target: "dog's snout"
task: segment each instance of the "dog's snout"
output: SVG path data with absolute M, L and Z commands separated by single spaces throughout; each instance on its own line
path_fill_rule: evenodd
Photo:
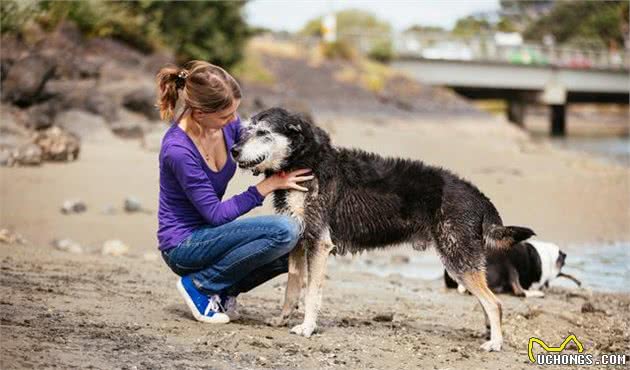
M 239 155 L 241 151 L 236 147 L 232 147 L 230 151 L 233 157 L 233 158 L 237 158 Z

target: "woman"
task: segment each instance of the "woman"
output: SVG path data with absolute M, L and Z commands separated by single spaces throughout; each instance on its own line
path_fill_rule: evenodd
M 288 254 L 295 245 L 299 236 L 298 225 L 289 217 L 276 215 L 236 219 L 256 207 L 262 205 L 265 196 L 277 189 L 308 190 L 297 183 L 312 179 L 308 169 L 297 170 L 285 176 L 273 175 L 229 199 L 222 199 L 229 181 L 235 173 L 236 165 L 228 153 L 241 133 L 240 120 L 236 113 L 241 100 L 241 90 L 234 78 L 221 68 L 202 61 L 192 61 L 183 69 L 172 66 L 162 67 L 157 76 L 159 94 L 158 103 L 162 118 L 173 123 L 163 138 L 159 159 L 160 168 L 159 221 L 158 237 L 160 250 L 167 265 L 180 277 L 177 288 L 197 320 L 210 323 L 227 323 L 236 316 L 236 296 L 251 289 L 288 270 Z M 180 96 L 184 107 L 174 121 L 174 111 Z

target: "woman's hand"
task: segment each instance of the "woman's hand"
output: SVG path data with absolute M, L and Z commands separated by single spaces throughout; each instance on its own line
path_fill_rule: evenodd
M 293 189 L 306 192 L 308 189 L 299 185 L 297 183 L 311 180 L 315 177 L 312 175 L 303 176 L 312 171 L 309 169 L 299 169 L 286 174 L 282 173 L 277 173 L 267 178 L 256 185 L 257 190 L 264 196 L 276 190 L 283 189 Z

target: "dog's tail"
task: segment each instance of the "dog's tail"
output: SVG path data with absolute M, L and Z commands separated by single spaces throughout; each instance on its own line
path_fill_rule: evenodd
M 484 224 L 483 229 L 484 244 L 490 248 L 503 249 L 508 248 L 535 235 L 535 232 L 529 228 L 516 226 L 502 226 L 495 224 Z

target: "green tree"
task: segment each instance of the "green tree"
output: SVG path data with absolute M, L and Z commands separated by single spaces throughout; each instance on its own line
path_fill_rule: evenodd
M 624 38 L 623 29 L 627 29 L 628 1 L 558 1 L 555 6 L 549 14 L 540 18 L 528 26 L 524 34 L 525 39 L 539 41 L 547 34 L 553 35 L 557 42 L 582 47 L 606 48 L 612 45 L 623 45 Z
M 359 33 L 380 34 L 388 36 L 391 30 L 391 26 L 386 22 L 380 20 L 373 14 L 367 11 L 355 9 L 348 9 L 336 13 L 336 26 L 338 37 L 343 39 L 346 35 Z M 321 36 L 321 28 L 322 16 L 309 21 L 299 33 L 310 36 Z
M 469 17 L 462 18 L 457 21 L 453 29 L 452 33 L 457 36 L 468 37 L 474 36 L 488 31 L 492 28 L 489 22 L 483 18 L 479 18 L 472 16 L 467 16 Z
M 243 1 L 160 1 L 156 0 L 122 1 L 89 0 L 79 1 L 53 1 L 1 0 L 2 32 L 20 33 L 22 27 L 29 21 L 36 21 L 48 29 L 52 29 L 62 21 L 73 21 L 83 33 L 89 36 L 110 37 L 123 41 L 144 52 L 150 52 L 160 48 L 166 48 L 174 51 L 178 62 L 183 62 L 193 59 L 205 60 L 229 68 L 241 59 L 245 42 L 250 33 L 242 16 Z
M 215 2 L 197 1 L 144 1 L 134 4 L 136 12 L 145 12 L 157 23 L 165 44 L 174 49 L 179 63 L 192 59 L 206 60 L 227 67 L 232 66 L 242 58 L 243 48 L 249 34 L 247 26 L 242 15 L 243 1 L 219 1 Z

